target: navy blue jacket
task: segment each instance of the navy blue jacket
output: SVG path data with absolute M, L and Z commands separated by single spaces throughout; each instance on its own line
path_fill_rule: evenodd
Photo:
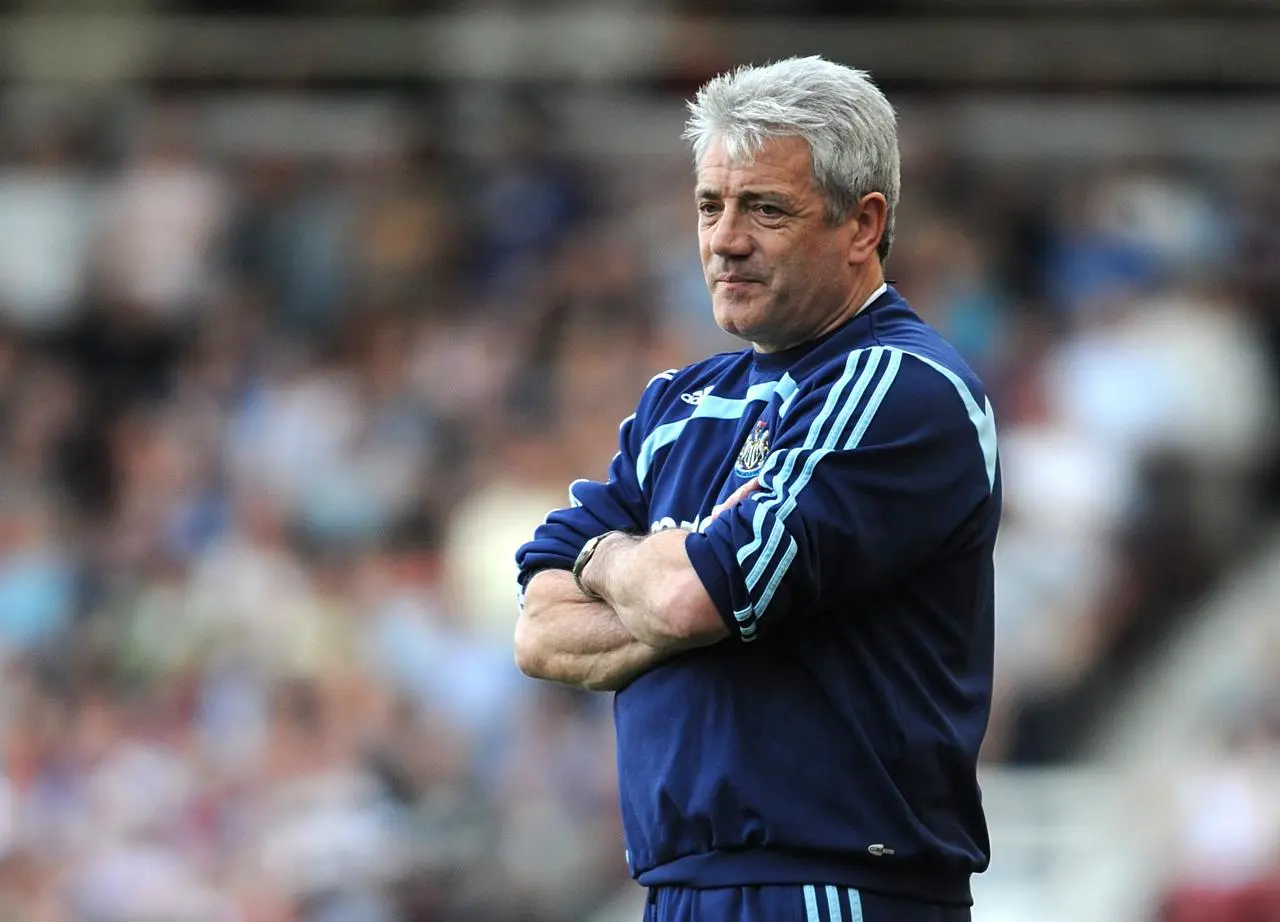
M 542 568 L 569 568 L 586 539 L 610 529 L 687 528 L 686 552 L 732 634 L 728 640 L 679 656 L 642 676 L 614 696 L 619 776 L 629 867 L 641 884 L 699 887 L 822 882 L 964 905 L 971 902 L 969 878 L 989 863 L 989 844 L 975 767 L 991 704 L 993 647 L 993 551 L 1001 511 L 994 415 L 981 383 L 956 352 L 889 286 L 852 320 L 819 341 L 776 354 L 728 352 L 652 379 L 633 417 L 625 421 L 607 482 L 575 481 L 569 508 L 554 512 L 517 555 L 522 581 Z M 753 476 L 763 488 L 711 523 L 711 508 Z

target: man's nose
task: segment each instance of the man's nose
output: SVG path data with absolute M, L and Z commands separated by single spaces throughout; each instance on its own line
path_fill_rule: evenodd
M 711 254 L 725 258 L 740 258 L 751 255 L 753 247 L 753 241 L 750 234 L 746 216 L 733 207 L 727 207 L 721 214 L 712 231 L 709 243 Z

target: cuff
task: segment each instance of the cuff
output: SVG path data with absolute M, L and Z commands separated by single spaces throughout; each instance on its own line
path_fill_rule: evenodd
M 685 541 L 686 553 L 703 586 L 715 605 L 717 611 L 727 627 L 731 636 L 741 639 L 741 627 L 734 614 L 732 585 L 725 564 L 718 555 L 714 543 L 704 534 L 695 532 L 689 534 Z M 731 564 L 736 568 L 736 560 Z

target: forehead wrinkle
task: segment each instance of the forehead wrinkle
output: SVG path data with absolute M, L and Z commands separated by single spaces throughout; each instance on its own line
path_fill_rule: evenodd
M 757 161 L 750 166 L 744 166 L 728 158 L 712 164 L 700 163 L 697 171 L 695 191 L 695 198 L 721 198 L 728 194 L 745 199 L 757 200 L 768 197 L 790 201 L 798 201 L 812 194 L 822 195 L 812 171 L 810 159 L 806 156 L 801 164 L 794 162 L 791 156 L 780 161 L 764 162 Z M 740 174 L 745 171 L 760 171 L 763 175 L 745 177 Z

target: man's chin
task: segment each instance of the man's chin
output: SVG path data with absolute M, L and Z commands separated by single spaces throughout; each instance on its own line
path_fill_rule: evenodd
M 749 342 L 756 342 L 767 327 L 758 311 L 741 304 L 733 305 L 716 305 L 714 316 L 716 323 L 724 332 Z

